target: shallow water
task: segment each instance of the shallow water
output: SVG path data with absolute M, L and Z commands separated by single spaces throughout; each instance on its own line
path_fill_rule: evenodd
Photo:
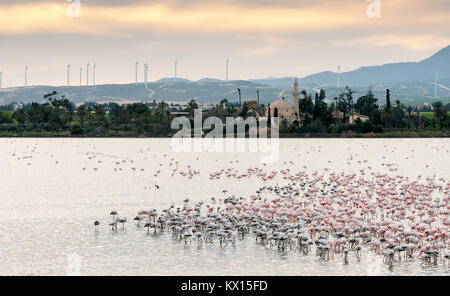
M 309 173 L 325 171 L 360 174 L 361 169 L 414 178 L 418 176 L 450 179 L 450 139 L 281 139 L 280 158 L 276 164 L 261 165 L 258 153 L 171 153 L 170 139 L 0 139 L 0 221 L 1 225 L 0 244 L 0 275 L 63 275 L 71 272 L 74 262 L 80 262 L 80 275 L 448 275 L 450 269 L 440 264 L 436 267 L 422 267 L 418 261 L 396 263 L 391 269 L 382 263 L 382 258 L 363 249 L 361 260 L 351 257 L 346 265 L 338 254 L 333 260 L 325 262 L 312 254 L 306 256 L 296 252 L 285 254 L 256 245 L 252 238 L 240 241 L 235 245 L 222 248 L 217 244 L 187 245 L 172 238 L 170 234 L 147 235 L 145 230 L 131 221 L 139 210 L 152 208 L 161 209 L 167 207 L 173 202 L 180 205 L 187 196 L 193 201 L 207 201 L 212 197 L 225 197 L 221 190 L 228 189 L 226 194 L 247 197 L 263 185 L 287 184 L 288 180 L 282 179 L 280 174 L 265 183 L 256 177 L 236 179 L 223 176 L 218 180 L 209 180 L 209 174 L 223 169 L 233 168 L 244 174 L 248 168 L 258 167 L 268 172 L 289 169 L 293 172 L 304 171 Z M 112 218 L 107 214 L 113 209 L 118 210 L 121 217 L 127 217 L 129 221 L 123 230 L 112 232 L 107 225 Z M 178 174 L 190 169 L 200 172 L 191 178 Z M 102 224 L 95 234 L 93 220 L 99 220 Z M 172 169 L 177 166 L 178 170 L 172 175 Z

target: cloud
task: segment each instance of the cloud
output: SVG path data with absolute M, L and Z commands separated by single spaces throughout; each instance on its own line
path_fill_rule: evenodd
M 358 13 L 347 10 L 341 11 L 349 17 L 344 17 L 331 6 L 281 7 L 275 7 L 259 6 L 255 7 L 241 6 L 237 4 L 223 4 L 205 3 L 179 7 L 163 3 L 135 3 L 118 6 L 98 6 L 82 4 L 82 14 L 80 18 L 70 18 L 66 16 L 67 4 L 52 2 L 45 3 L 39 2 L 37 3 L 25 3 L 14 5 L 5 5 L 0 8 L 0 18 L 3 24 L 0 28 L 0 34 L 64 33 L 69 34 L 128 34 L 145 30 L 158 30 L 162 32 L 184 31 L 201 32 L 283 31 L 288 30 L 314 31 L 354 25 L 360 22 L 366 17 L 361 8 Z
M 382 0 L 382 18 L 368 18 L 365 11 L 370 3 L 365 0 L 129 0 L 81 0 L 81 18 L 67 18 L 68 1 L 62 0 L 0 0 L 0 43 L 2 51 L 0 66 L 8 69 L 8 74 L 2 78 L 9 84 L 21 84 L 23 80 L 23 65 L 26 58 L 30 65 L 30 79 L 37 79 L 33 83 L 51 84 L 56 81 L 65 82 L 65 64 L 85 65 L 88 60 L 96 59 L 98 80 L 116 82 L 134 79 L 134 64 L 136 59 L 149 61 L 152 66 L 151 77 L 171 75 L 173 59 L 181 59 L 180 70 L 192 77 L 216 76 L 222 77 L 224 59 L 229 56 L 232 61 L 232 71 L 234 78 L 305 75 L 325 70 L 335 69 L 337 61 L 347 70 L 367 64 L 377 64 L 400 61 L 420 60 L 449 44 L 450 38 L 450 0 Z
M 66 12 L 69 4 L 63 2 L 21 1 L 7 4 L 0 0 L 0 18 L 2 22 L 0 29 L 0 35 L 61 34 L 71 34 L 97 36 L 111 36 L 136 38 L 149 32 L 154 35 L 181 34 L 214 34 L 233 33 L 238 34 L 249 33 L 273 35 L 280 34 L 313 32 L 323 34 L 335 32 L 339 35 L 351 36 L 354 30 L 365 31 L 365 35 L 377 35 L 382 36 L 397 31 L 398 36 L 405 31 L 412 35 L 424 36 L 424 30 L 439 29 L 442 33 L 450 35 L 450 30 L 447 25 L 450 21 L 450 5 L 438 0 L 429 0 L 427 4 L 406 0 L 398 0 L 382 1 L 382 19 L 367 18 L 366 11 L 369 2 L 358 0 L 344 0 L 340 1 L 320 0 L 287 1 L 251 0 L 239 1 L 235 0 L 215 1 L 197 0 L 189 1 L 179 0 L 157 1 L 134 0 L 130 1 L 92 0 L 87 3 L 81 0 L 82 9 L 80 18 L 68 18 Z M 361 35 L 356 37 L 355 43 L 364 41 Z M 439 11 L 431 2 L 443 5 Z
M 241 53 L 245 56 L 252 57 L 267 57 L 272 56 L 277 53 L 280 52 L 281 49 L 277 47 L 273 46 L 264 46 L 262 47 L 261 47 L 254 49 L 243 50 L 243 53 Z
M 380 47 L 395 46 L 402 47 L 409 50 L 416 51 L 421 51 L 432 50 L 438 48 L 442 48 L 450 44 L 450 38 L 437 35 L 438 34 L 420 35 L 415 35 L 407 36 L 403 35 L 378 35 L 359 38 L 352 40 L 343 42 L 341 41 L 335 41 L 334 44 L 340 46 L 358 46 L 363 45 L 376 47 Z

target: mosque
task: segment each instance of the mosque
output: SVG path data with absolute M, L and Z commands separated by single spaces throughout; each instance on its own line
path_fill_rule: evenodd
M 287 102 L 284 99 L 278 100 L 268 105 L 265 114 L 266 117 L 274 117 L 274 114 L 277 113 L 280 120 L 286 119 L 286 121 L 290 124 L 297 122 L 300 122 L 299 109 L 299 95 L 300 97 L 298 81 L 296 77 L 293 88 L 294 89 L 293 94 L 293 101 L 294 105 L 293 107 Z
M 297 123 L 301 123 L 302 119 L 301 115 L 299 111 L 299 99 L 300 95 L 298 82 L 296 77 L 293 87 L 293 100 L 294 106 L 292 106 L 286 101 L 284 99 L 278 100 L 268 105 L 265 111 L 265 117 L 275 117 L 276 113 L 277 113 L 280 120 L 286 119 L 288 124 Z M 358 118 L 363 122 L 368 121 L 370 117 L 354 113 L 348 117 L 348 123 L 354 124 Z M 344 121 L 343 113 L 337 110 L 332 113 L 333 118 L 339 121 Z

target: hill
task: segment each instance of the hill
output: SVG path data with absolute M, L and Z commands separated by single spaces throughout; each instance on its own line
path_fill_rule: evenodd
M 0 105 L 12 102 L 41 102 L 44 94 L 54 91 L 65 95 L 74 102 L 95 101 L 103 102 L 110 101 L 122 102 L 135 101 L 180 101 L 185 102 L 192 99 L 204 104 L 215 104 L 225 98 L 231 101 L 238 101 L 237 87 L 241 89 L 242 95 L 242 100 L 256 100 L 256 90 L 260 90 L 261 103 L 267 104 L 283 97 L 292 104 L 292 91 L 293 77 L 288 77 L 259 79 L 227 81 L 211 78 L 204 78 L 195 82 L 181 78 L 164 78 L 149 84 L 147 90 L 143 84 L 111 84 L 92 86 L 58 86 L 37 86 L 0 89 Z M 322 88 L 326 90 L 328 99 L 331 100 L 343 91 L 343 86 L 348 85 L 357 91 L 361 95 L 371 88 L 379 99 L 384 101 L 385 92 L 388 87 L 391 91 L 393 100 L 399 99 L 405 104 L 419 104 L 436 101 L 434 97 L 434 78 L 435 72 L 439 73 L 438 95 L 440 100 L 446 103 L 450 102 L 450 45 L 430 57 L 419 62 L 395 63 L 369 67 L 362 67 L 356 70 L 341 74 L 341 89 L 336 87 L 337 73 L 329 71 L 318 73 L 304 77 L 299 80 L 300 88 L 312 92 L 317 91 Z

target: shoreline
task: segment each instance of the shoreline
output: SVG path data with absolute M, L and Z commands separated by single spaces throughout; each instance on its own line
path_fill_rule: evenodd
M 353 139 L 408 139 L 431 138 L 450 138 L 450 132 L 416 132 L 409 134 L 393 133 L 367 134 L 357 134 L 353 133 L 343 134 L 311 134 L 297 135 L 283 134 L 278 137 L 282 139 Z M 93 135 L 85 135 L 57 134 L 52 135 L 45 133 L 46 134 L 32 133 L 13 133 L 9 134 L 0 134 L 0 138 L 81 138 L 91 139 L 100 138 L 107 138 L 142 139 L 149 138 L 149 139 L 156 138 L 154 139 L 172 138 L 172 136 L 144 135 L 101 135 L 97 136 Z

